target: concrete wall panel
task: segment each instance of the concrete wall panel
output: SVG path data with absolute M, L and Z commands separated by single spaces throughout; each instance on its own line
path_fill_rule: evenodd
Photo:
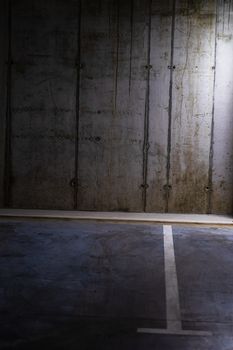
M 81 59 L 83 66 L 80 83 L 79 166 L 78 209 L 109 210 L 142 211 L 143 155 L 145 103 L 147 84 L 148 37 L 149 1 L 106 1 L 102 0 L 98 2 L 94 1 L 83 2 L 81 34 Z
M 202 1 L 200 0 L 193 2 L 186 0 L 178 0 L 176 6 L 176 11 L 174 41 L 174 61 L 173 84 L 172 111 L 170 170 L 170 183 L 171 187 L 169 201 L 169 212 L 205 213 L 208 209 L 209 162 L 211 135 L 213 99 L 215 44 L 215 30 L 216 6 L 214 0 Z
M 216 39 L 217 43 L 216 52 L 216 73 L 215 96 L 214 125 L 213 162 L 213 170 L 212 189 L 211 208 L 214 213 L 225 213 L 232 214 L 233 210 L 233 1 L 229 0 L 225 1 L 221 0 L 218 3 L 218 11 L 217 34 Z
M 74 190 L 70 185 L 70 181 L 75 175 L 75 143 L 76 131 L 75 126 L 76 110 L 76 69 L 78 14 L 78 2 L 74 1 L 51 0 L 33 1 L 22 0 L 13 2 L 12 11 L 12 93 L 11 104 L 12 118 L 11 122 L 12 126 L 11 143 L 12 149 L 11 168 L 11 206 L 16 207 L 72 209 L 74 204 Z
M 148 154 L 148 170 L 147 183 L 149 186 L 147 190 L 147 201 L 146 210 L 150 212 L 165 212 L 167 204 L 166 186 L 167 168 L 167 158 L 169 118 L 169 99 L 171 52 L 172 23 L 173 9 L 173 1 L 167 0 L 162 2 L 158 0 L 152 0 L 151 23 L 151 38 L 150 61 L 151 67 L 149 91 L 149 135 L 148 139 L 149 143 Z
M 6 139 L 6 130 L 7 108 L 7 85 L 8 71 L 7 67 L 8 55 L 8 4 L 7 0 L 0 1 L 0 53 L 1 51 L 0 60 L 0 102 L 1 100 L 0 107 L 0 207 L 4 207 L 5 203 L 4 195 L 5 191 L 5 176 L 6 172 L 5 163 Z

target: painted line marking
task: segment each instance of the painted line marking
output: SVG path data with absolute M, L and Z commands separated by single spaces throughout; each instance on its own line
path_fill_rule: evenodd
M 165 225 L 163 226 L 164 244 L 164 252 L 165 274 L 166 296 L 166 308 L 167 328 L 172 331 L 180 331 L 182 328 L 180 308 L 179 297 L 178 284 L 176 267 L 174 250 L 174 246 L 172 230 L 172 226 Z
M 168 225 L 163 225 L 164 249 L 164 255 L 165 275 L 166 297 L 166 309 L 167 329 L 140 328 L 136 329 L 138 333 L 163 334 L 186 335 L 209 336 L 213 333 L 206 331 L 184 330 L 183 331 L 182 327 L 180 307 L 179 294 L 177 274 L 176 267 L 174 247 L 174 243 L 172 230 L 172 226 Z
M 138 328 L 137 331 L 138 333 L 157 334 L 175 335 L 194 336 L 212 336 L 212 333 L 208 331 L 190 330 L 173 330 L 165 329 L 147 328 Z

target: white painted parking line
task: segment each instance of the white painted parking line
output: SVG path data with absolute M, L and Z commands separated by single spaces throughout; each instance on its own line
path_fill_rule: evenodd
M 209 336 L 213 334 L 211 332 L 190 330 L 183 330 L 182 327 L 180 307 L 179 293 L 177 275 L 175 258 L 174 247 L 173 235 L 172 230 L 172 226 L 168 225 L 163 225 L 164 249 L 164 255 L 165 275 L 166 297 L 166 309 L 167 329 L 140 328 L 139 327 L 137 331 L 140 333 L 161 334 L 189 335 L 192 336 L 194 335 L 201 336 Z
M 165 274 L 166 296 L 166 309 L 167 329 L 174 331 L 179 331 L 182 329 L 180 309 L 178 285 L 176 268 L 173 239 L 172 228 L 171 226 L 166 225 L 163 226 L 164 246 L 164 254 Z

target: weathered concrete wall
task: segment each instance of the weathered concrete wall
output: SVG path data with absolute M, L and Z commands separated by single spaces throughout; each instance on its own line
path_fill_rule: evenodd
M 1 108 L 1 123 L 10 115 L 11 134 L 9 155 L 7 163 L 9 191 L 5 190 L 6 204 L 14 207 L 140 211 L 163 212 L 232 213 L 233 193 L 233 129 L 232 125 L 233 39 L 233 0 L 163 0 L 133 0 L 39 1 L 20 0 L 12 2 L 11 68 L 10 72 L 10 109 L 8 114 Z M 2 143 L 0 159 L 3 163 L 4 147 Z M 1 88 L 1 97 L 5 90 Z M 0 177 L 3 182 L 3 172 Z
M 148 135 L 148 151 L 147 174 L 147 181 L 148 186 L 146 194 L 146 211 L 153 212 L 164 212 L 167 208 L 167 183 L 168 171 L 167 167 L 168 159 L 167 155 L 168 150 L 169 134 L 170 103 L 171 94 L 170 90 L 171 72 L 170 68 L 172 57 L 172 37 L 174 10 L 173 1 L 169 0 L 164 1 L 156 0 L 152 1 L 151 15 L 150 60 L 151 69 L 149 79 L 149 99 L 148 104 L 149 112 Z
M 174 66 L 173 81 L 171 131 L 170 179 L 169 177 L 171 187 L 169 201 L 169 211 L 174 212 L 195 212 L 204 213 L 208 211 L 208 199 L 209 193 L 208 189 L 209 175 L 209 158 L 211 143 L 211 132 L 214 84 L 215 31 L 216 15 L 216 8 L 215 1 L 198 1 L 192 2 L 188 0 L 181 0 L 177 2 L 175 18 L 174 39 L 174 57 L 173 62 Z
M 0 53 L 1 51 L 0 58 L 0 206 L 4 206 L 4 201 L 5 175 L 6 171 L 5 164 L 6 140 L 6 132 L 7 132 L 6 128 L 7 108 L 7 82 L 8 68 L 7 70 L 8 52 L 8 7 L 7 0 L 0 1 Z
M 148 31 L 149 8 L 148 1 L 103 1 L 97 2 L 93 0 L 84 2 L 82 12 L 81 39 L 81 61 L 83 65 L 80 80 L 80 116 L 79 191 L 78 201 L 80 209 L 115 210 L 122 210 L 143 211 L 143 150 L 145 103 L 147 93 Z
M 233 115 L 233 0 L 224 1 L 220 0 L 218 4 L 218 16 L 216 42 L 216 73 L 214 114 L 213 157 L 212 172 L 213 170 L 212 183 L 212 193 L 211 208 L 213 212 L 225 212 L 232 213 L 233 201 Z
M 76 123 L 76 81 L 77 69 L 76 65 L 79 19 L 78 3 L 74 1 L 48 0 L 36 1 L 20 0 L 12 3 L 12 55 L 11 118 L 12 129 L 11 138 L 11 160 L 12 166 L 11 173 L 12 177 L 11 190 L 9 202 L 12 207 L 55 208 L 67 208 L 72 209 L 74 205 L 74 192 L 70 184 L 71 179 L 75 177 Z

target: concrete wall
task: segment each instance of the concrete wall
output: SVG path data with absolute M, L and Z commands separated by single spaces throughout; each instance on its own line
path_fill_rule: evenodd
M 63 208 L 72 209 L 74 205 L 74 192 L 70 184 L 71 179 L 75 177 L 76 139 L 76 98 L 77 76 L 77 50 L 79 19 L 79 7 L 77 1 L 69 1 L 67 5 L 65 1 L 50 0 L 35 1 L 22 0 L 13 2 L 12 7 L 12 54 L 11 119 L 12 130 L 11 137 L 11 153 L 12 173 L 11 194 L 9 202 L 12 207 L 24 207 Z
M 1 82 L 1 99 L 7 101 L 4 87 L 8 86 L 8 102 L 10 106 L 7 113 L 3 102 L 1 110 L 1 124 L 8 120 L 10 135 L 7 142 L 2 141 L 0 158 L 5 170 L 5 186 L 3 173 L 0 178 L 3 190 L 0 199 L 2 205 L 14 207 L 96 210 L 146 211 L 151 212 L 232 213 L 233 195 L 233 98 L 233 1 L 215 0 L 163 0 L 98 0 L 69 1 L 61 0 L 12 0 L 10 35 L 10 54 L 12 63 L 8 72 L 8 84 Z M 0 68 L 3 73 L 4 60 L 1 56 Z M 2 36 L 0 45 L 5 45 Z M 8 144 L 8 153 L 3 149 Z
M 218 16 L 216 42 L 216 68 L 215 91 L 214 100 L 215 98 L 214 109 L 213 151 L 212 172 L 212 185 L 211 208 L 213 212 L 229 212 L 232 207 L 233 197 L 232 195 L 233 191 L 233 97 L 233 37 L 233 1 L 224 1 L 220 0 L 218 3 Z
M 177 2 L 174 32 L 174 54 L 173 63 L 175 66 L 173 76 L 171 124 L 170 178 L 170 182 L 171 188 L 169 200 L 169 211 L 205 212 L 208 211 L 208 204 L 211 193 L 207 188 L 209 186 L 210 149 L 212 144 L 211 133 L 211 129 L 213 117 L 213 103 L 214 81 L 215 72 L 214 67 L 215 63 L 215 38 L 216 16 L 216 6 L 215 1 L 195 1 L 183 0 Z
M 8 42 L 9 44 L 8 31 L 9 26 L 8 23 L 8 5 L 7 0 L 0 1 L 0 53 L 1 51 L 0 58 L 0 117 L 0 190 L 0 206 L 4 206 L 5 199 L 4 197 L 6 192 L 5 188 L 7 184 L 5 182 L 7 170 L 5 166 L 7 144 L 6 140 L 8 131 L 6 128 L 7 123 L 5 122 L 9 116 L 9 109 L 7 112 L 7 103 L 8 105 L 7 97 L 8 85 L 7 87 L 8 75 L 9 72 L 8 67 Z

